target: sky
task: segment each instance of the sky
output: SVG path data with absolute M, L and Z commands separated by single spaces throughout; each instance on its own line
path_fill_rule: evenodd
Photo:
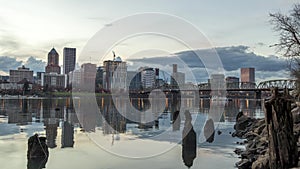
M 136 14 L 148 12 L 162 13 L 178 17 L 197 28 L 210 44 L 207 48 L 213 47 L 217 49 L 236 49 L 244 45 L 243 52 L 249 53 L 247 60 L 252 59 L 257 56 L 261 58 L 268 57 L 275 58 L 280 55 L 275 49 L 268 46 L 278 42 L 278 33 L 274 32 L 269 22 L 269 13 L 279 12 L 286 13 L 291 10 L 296 0 L 251 0 L 246 1 L 234 0 L 223 1 L 219 0 L 204 1 L 200 0 L 183 1 L 177 0 L 153 0 L 149 1 L 133 0 L 112 0 L 108 1 L 100 0 L 89 0 L 85 1 L 81 0 L 28 0 L 24 1 L 18 0 L 12 0 L 8 1 L 0 0 L 0 70 L 0 74 L 6 74 L 9 67 L 7 63 L 11 63 L 13 68 L 17 65 L 24 64 L 29 66 L 34 65 L 36 70 L 42 70 L 49 52 L 53 46 L 60 55 L 60 62 L 62 65 L 62 53 L 63 47 L 77 47 L 77 57 L 83 62 L 91 61 L 99 65 L 101 64 L 101 59 L 97 59 L 98 56 L 82 56 L 81 53 L 87 43 L 98 32 L 108 27 L 114 27 L 114 23 L 127 17 Z M 117 54 L 129 62 L 133 60 L 145 57 L 168 56 L 187 50 L 184 48 L 180 48 L 176 41 L 168 39 L 166 41 L 161 37 L 157 37 L 146 35 L 125 39 L 118 45 L 113 47 Z M 145 49 L 145 45 L 162 44 L 163 42 L 168 44 L 166 50 L 161 49 L 156 53 L 152 48 L 147 52 L 140 51 L 141 48 Z M 230 70 L 225 69 L 229 74 L 238 69 Z M 286 74 L 273 73 L 282 77 L 286 76 Z M 253 62 L 252 67 L 260 67 Z M 271 72 L 278 72 L 279 70 L 271 70 Z M 161 23 L 162 28 L 165 23 Z M 138 20 L 135 24 L 139 24 Z M 124 28 L 117 28 L 121 30 Z

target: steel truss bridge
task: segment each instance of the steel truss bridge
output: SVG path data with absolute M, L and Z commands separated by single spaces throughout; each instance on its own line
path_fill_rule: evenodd
M 227 95 L 229 96 L 233 96 L 237 93 L 252 93 L 250 92 L 255 93 L 255 97 L 260 98 L 262 92 L 268 92 L 273 88 L 277 87 L 280 91 L 286 89 L 290 91 L 296 89 L 296 80 L 290 79 L 279 79 L 275 80 L 262 81 L 257 85 L 254 83 L 227 83 L 223 88 L 215 89 L 213 90 L 227 91 Z M 201 97 L 206 97 L 210 96 L 211 92 L 213 91 L 209 83 L 203 83 L 196 86 L 191 86 L 187 87 L 187 86 L 180 88 L 179 87 L 159 88 L 161 90 L 166 93 L 191 92 L 199 91 L 200 98 Z M 142 91 L 132 91 L 129 93 L 140 95 L 149 94 L 153 89 L 149 90 Z

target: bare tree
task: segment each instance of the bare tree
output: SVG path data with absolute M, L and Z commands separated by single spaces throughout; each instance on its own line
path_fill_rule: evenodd
M 277 47 L 278 52 L 283 52 L 283 56 L 293 59 L 298 58 L 300 55 L 300 8 L 300 4 L 295 4 L 294 7 L 288 15 L 283 14 L 279 12 L 270 14 L 271 19 L 271 23 L 273 27 L 276 32 L 279 32 L 279 43 L 272 45 L 273 46 Z
M 278 52 L 282 52 L 283 56 L 287 57 L 289 62 L 290 62 L 290 68 L 292 76 L 296 77 L 297 83 L 297 90 L 296 90 L 298 97 L 300 94 L 300 4 L 295 4 L 293 8 L 288 15 L 279 12 L 275 13 L 270 13 L 271 20 L 270 20 L 274 30 L 279 33 L 279 43 L 273 45 L 271 45 L 276 47 Z

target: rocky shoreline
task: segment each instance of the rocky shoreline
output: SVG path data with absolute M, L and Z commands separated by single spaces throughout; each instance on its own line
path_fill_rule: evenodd
M 265 118 L 259 119 L 251 118 L 243 114 L 243 112 L 239 112 L 236 118 L 236 123 L 234 127 L 235 131 L 232 134 L 233 137 L 237 137 L 244 140 L 239 144 L 245 144 L 245 150 L 239 149 L 237 148 L 234 152 L 238 155 L 241 160 L 235 164 L 237 168 L 242 169 L 270 169 L 270 155 L 269 142 L 270 142 L 269 138 L 267 123 Z M 300 154 L 300 141 L 299 137 L 300 133 L 300 105 L 294 104 L 291 112 L 293 117 L 293 131 L 295 138 L 297 142 L 297 148 L 298 154 L 295 155 L 298 157 L 298 167 L 294 166 L 294 168 L 300 168 L 300 160 L 298 155 Z M 289 168 L 284 166 L 281 168 Z M 284 145 L 285 143 L 281 143 Z

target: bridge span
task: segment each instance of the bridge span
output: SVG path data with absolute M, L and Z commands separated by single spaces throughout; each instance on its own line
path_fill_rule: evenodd
M 186 95 L 187 97 L 188 93 L 195 92 L 199 92 L 199 97 L 201 97 L 206 98 L 211 97 L 211 92 L 214 91 L 222 91 L 226 92 L 226 96 L 229 97 L 238 97 L 245 98 L 243 97 L 260 98 L 269 95 L 272 88 L 276 87 L 280 90 L 282 90 L 286 89 L 290 91 L 296 89 L 296 80 L 290 79 L 280 79 L 276 80 L 272 80 L 264 81 L 260 82 L 257 86 L 255 83 L 227 83 L 219 86 L 223 86 L 222 88 L 212 89 L 211 90 L 211 85 L 208 83 L 203 83 L 196 86 L 188 86 L 180 87 L 176 86 L 172 87 L 167 87 L 155 88 L 162 91 L 167 94 L 178 93 L 182 93 Z M 132 96 L 134 95 L 145 96 L 145 97 L 155 89 L 147 89 L 149 90 L 139 91 L 129 91 Z

